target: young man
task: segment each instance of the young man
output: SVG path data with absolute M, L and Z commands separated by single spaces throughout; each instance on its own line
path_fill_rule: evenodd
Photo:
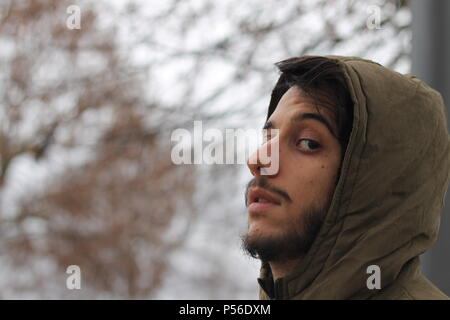
M 446 111 L 440 94 L 412 75 L 401 75 L 374 62 L 354 57 L 326 56 L 307 56 L 278 62 L 281 75 L 272 93 L 265 129 L 277 129 L 275 134 L 269 134 L 264 144 L 249 158 L 248 165 L 254 178 L 248 184 L 246 195 L 249 228 L 243 239 L 243 246 L 249 254 L 262 261 L 260 282 L 260 299 L 447 299 L 449 298 L 421 274 L 419 256 L 436 241 L 445 194 L 450 178 L 450 142 L 446 120 Z M 277 142 L 278 147 L 278 171 L 264 174 L 264 170 L 270 163 L 260 161 L 261 148 L 268 148 Z

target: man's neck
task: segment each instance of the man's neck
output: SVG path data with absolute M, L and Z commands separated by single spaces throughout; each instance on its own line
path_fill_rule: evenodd
M 301 261 L 301 257 L 297 259 L 285 260 L 279 261 L 275 261 L 269 262 L 269 263 L 274 281 L 280 278 L 282 278 L 290 275 L 294 272 L 296 267 L 299 263 Z

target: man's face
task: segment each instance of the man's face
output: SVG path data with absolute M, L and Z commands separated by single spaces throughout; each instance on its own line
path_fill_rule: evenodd
M 266 124 L 266 128 L 278 129 L 278 134 L 267 137 L 267 141 L 248 159 L 248 166 L 254 178 L 248 185 L 246 200 L 248 207 L 248 231 L 244 238 L 244 248 L 251 254 L 267 261 L 301 257 L 306 253 L 315 237 L 324 219 L 333 195 L 341 162 L 341 145 L 330 129 L 337 135 L 338 131 L 333 112 L 327 108 L 317 104 L 296 87 L 292 87 L 283 96 Z M 260 167 L 268 167 L 259 163 L 258 152 L 262 148 L 275 142 L 279 143 L 279 171 L 272 175 L 261 175 Z M 324 119 L 329 125 L 324 124 L 318 117 Z

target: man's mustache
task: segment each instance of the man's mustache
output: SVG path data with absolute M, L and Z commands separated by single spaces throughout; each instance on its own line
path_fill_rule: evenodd
M 283 190 L 279 188 L 269 184 L 268 178 L 263 176 L 259 177 L 255 177 L 251 179 L 248 183 L 246 187 L 245 196 L 245 202 L 246 208 L 248 205 L 248 194 L 251 187 L 259 187 L 268 191 L 276 194 L 280 196 L 285 200 L 289 202 L 293 202 L 292 201 L 288 194 Z

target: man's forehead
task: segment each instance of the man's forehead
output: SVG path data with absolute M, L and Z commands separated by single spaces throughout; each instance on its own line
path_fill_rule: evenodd
M 273 121 L 274 119 L 273 115 L 282 109 L 288 108 L 290 116 L 295 117 L 300 111 L 295 110 L 289 111 L 294 106 L 300 107 L 306 112 L 320 113 L 324 117 L 325 117 L 334 129 L 337 125 L 336 122 L 335 109 L 336 107 L 334 102 L 328 96 L 321 94 L 314 94 L 314 96 L 307 94 L 301 89 L 296 86 L 292 87 L 283 95 L 273 113 L 269 119 L 269 121 Z M 286 110 L 283 110 L 283 114 Z
M 336 120 L 334 111 L 335 107 L 333 103 L 328 97 L 321 95 L 316 95 L 312 96 L 307 94 L 302 90 L 296 87 L 291 87 L 283 96 L 272 114 L 264 126 L 264 128 L 270 128 L 279 127 L 280 123 L 278 123 L 280 115 L 278 113 L 282 113 L 281 118 L 283 118 L 290 121 L 295 119 L 299 120 L 315 118 L 319 120 L 323 119 L 322 123 L 326 124 L 329 130 L 333 132 L 338 132 Z M 315 114 L 319 117 L 311 117 L 310 114 Z M 305 117 L 303 115 L 305 114 L 309 114 Z
M 294 104 L 298 104 L 304 102 L 311 103 L 315 102 L 314 101 L 311 96 L 307 94 L 304 90 L 301 89 L 296 86 L 293 86 L 286 91 L 281 98 L 278 104 L 285 103 Z

